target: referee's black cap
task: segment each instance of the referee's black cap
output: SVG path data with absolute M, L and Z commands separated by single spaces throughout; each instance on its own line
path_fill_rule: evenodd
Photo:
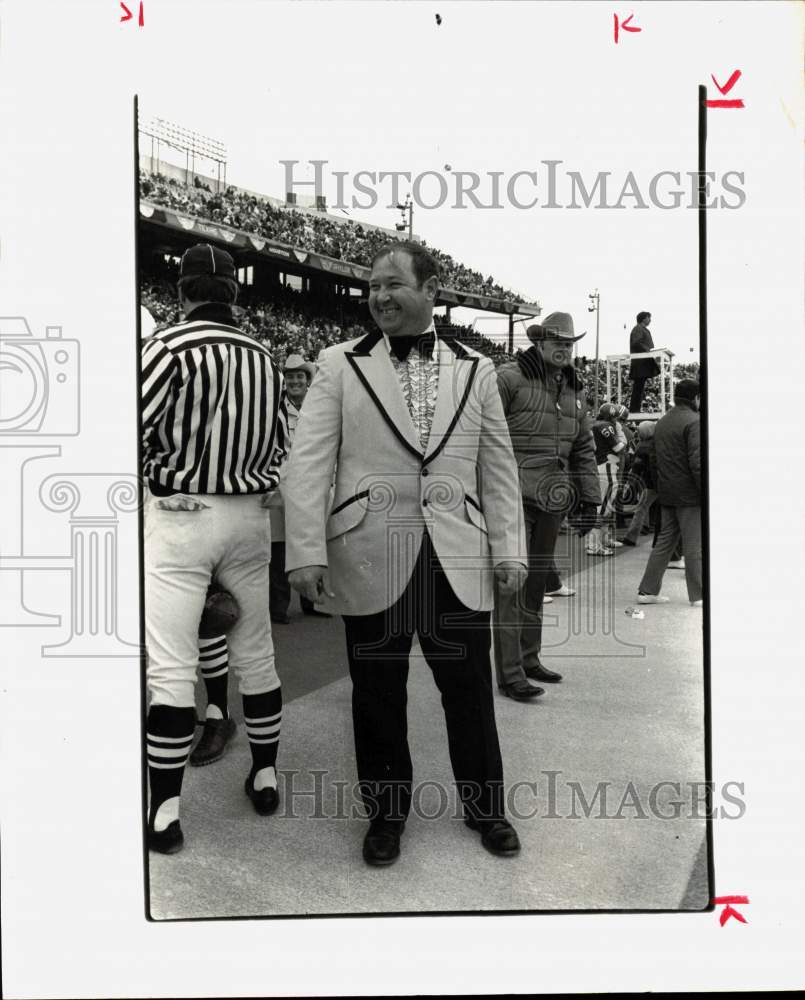
M 212 276 L 237 280 L 234 260 L 230 254 L 224 250 L 207 243 L 200 243 L 186 250 L 181 259 L 179 274 L 179 279 L 202 276 Z

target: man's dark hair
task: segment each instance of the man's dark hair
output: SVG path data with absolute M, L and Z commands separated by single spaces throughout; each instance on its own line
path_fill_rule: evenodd
M 372 268 L 377 261 L 393 252 L 404 251 L 411 257 L 412 269 L 420 288 L 425 281 L 434 276 L 438 279 L 440 278 L 440 268 L 436 259 L 425 249 L 419 244 L 409 241 L 395 241 L 385 245 L 373 255 L 371 263 Z
M 674 398 L 690 401 L 701 395 L 700 386 L 699 382 L 693 379 L 683 379 L 674 387 Z
M 237 300 L 238 284 L 233 279 L 203 275 L 180 279 L 179 287 L 185 297 L 194 302 L 209 302 L 227 304 L 231 305 Z
M 638 324 L 642 324 L 646 319 L 651 317 L 651 313 L 646 311 L 642 311 L 637 314 L 636 320 Z

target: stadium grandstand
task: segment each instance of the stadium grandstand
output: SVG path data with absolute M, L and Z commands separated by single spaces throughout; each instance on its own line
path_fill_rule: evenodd
M 178 146 L 189 154 L 185 168 L 142 153 L 139 168 L 140 282 L 141 301 L 160 326 L 177 321 L 178 311 L 175 288 L 180 255 L 191 245 L 204 239 L 228 250 L 236 260 L 241 286 L 238 309 L 240 322 L 249 333 L 268 344 L 279 363 L 294 352 L 314 360 L 323 347 L 362 335 L 374 326 L 366 304 L 370 261 L 378 248 L 407 234 L 329 214 L 320 198 L 312 208 L 301 204 L 289 193 L 284 200 L 226 184 L 225 152 L 211 156 L 208 139 L 204 155 L 218 163 L 217 176 L 205 176 L 190 168 L 190 151 L 199 151 L 199 137 L 186 133 Z M 526 325 L 539 317 L 542 308 L 462 263 L 449 254 L 420 240 L 439 261 L 443 280 L 437 301 L 445 313 L 435 316 L 440 330 L 490 357 L 496 365 L 512 358 L 515 322 Z M 451 323 L 452 306 L 508 316 L 508 344 L 497 343 L 472 328 Z M 581 357 L 575 363 L 584 374 L 591 407 L 595 389 L 594 360 Z M 673 365 L 673 379 L 698 376 L 698 364 Z M 597 368 L 599 399 L 610 399 L 604 361 Z M 645 400 L 647 409 L 660 409 L 660 397 L 648 390 Z M 626 397 L 631 388 L 627 367 L 623 375 L 622 393 Z M 168 134 L 174 149 L 177 139 L 172 132 Z

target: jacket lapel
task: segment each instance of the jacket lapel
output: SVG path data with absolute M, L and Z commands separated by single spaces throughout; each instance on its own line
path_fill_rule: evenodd
M 424 461 L 425 465 L 434 460 L 445 446 L 458 422 L 465 407 L 473 384 L 479 359 L 467 353 L 461 344 L 451 339 L 439 338 L 439 378 L 436 404 Z
M 382 335 L 378 333 L 369 335 L 357 343 L 354 351 L 346 353 L 346 358 L 364 389 L 389 427 L 403 446 L 421 460 L 422 452 L 418 437 Z

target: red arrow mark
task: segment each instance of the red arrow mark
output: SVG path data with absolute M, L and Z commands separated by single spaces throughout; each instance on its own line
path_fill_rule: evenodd
M 120 6 L 125 13 L 120 19 L 121 23 L 127 21 L 131 19 L 133 15 L 126 5 L 122 2 L 120 2 Z
M 714 905 L 724 905 L 725 907 L 721 913 L 719 919 L 720 926 L 724 926 L 727 921 L 732 917 L 742 923 L 747 923 L 746 918 L 730 904 L 748 904 L 750 899 L 746 896 L 735 895 L 714 898 L 712 901 Z
M 725 100 L 716 99 L 705 101 L 707 107 L 720 108 L 743 108 L 745 103 L 740 99 L 735 99 Z M 722 95 L 727 94 L 733 87 L 741 75 L 741 70 L 735 70 L 723 87 L 718 82 L 712 74 L 711 75 L 714 84 Z
M 722 912 L 719 919 L 720 926 L 724 927 L 724 925 L 730 917 L 733 917 L 742 923 L 747 923 L 746 918 L 739 912 L 732 907 L 728 905 Z
M 634 33 L 643 31 L 641 27 L 635 26 L 630 26 L 630 22 L 634 16 L 632 12 L 625 20 L 619 23 L 618 15 L 614 13 L 614 38 L 615 44 L 618 44 L 619 38 L 619 28 L 621 28 L 625 31 Z

